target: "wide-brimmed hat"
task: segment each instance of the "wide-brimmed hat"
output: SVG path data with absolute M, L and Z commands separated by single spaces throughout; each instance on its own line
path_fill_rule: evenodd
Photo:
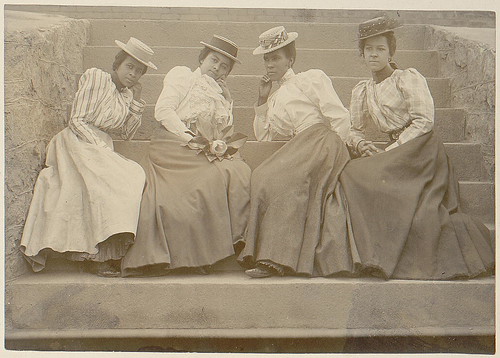
M 253 52 L 254 55 L 258 55 L 267 53 L 272 52 L 276 50 L 285 46 L 294 41 L 298 38 L 298 32 L 292 32 L 288 33 L 283 26 L 279 26 L 270 29 L 266 31 L 259 36 L 259 41 L 260 45 Z
M 153 50 L 141 41 L 131 36 L 126 45 L 119 40 L 115 40 L 115 43 L 124 51 L 132 57 L 143 64 L 153 69 L 157 70 L 157 68 L 150 60 L 154 54 Z
M 402 26 L 397 20 L 390 18 L 386 16 L 382 16 L 364 22 L 359 25 L 358 32 L 358 40 L 365 39 L 370 37 L 377 36 L 384 33 L 391 32 L 395 29 Z
M 210 49 L 220 53 L 224 55 L 232 60 L 238 63 L 242 62 L 237 58 L 238 46 L 232 41 L 228 39 L 218 35 L 213 35 L 212 39 L 211 39 L 210 43 L 206 43 L 200 40 L 200 43 Z

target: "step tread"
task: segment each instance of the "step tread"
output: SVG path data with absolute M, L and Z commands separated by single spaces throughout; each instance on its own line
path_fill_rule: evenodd
M 410 286 L 448 286 L 463 285 L 467 286 L 486 285 L 495 285 L 495 277 L 485 277 L 468 280 L 435 281 L 429 280 L 403 280 L 397 279 L 385 280 L 381 278 L 371 277 L 356 278 L 342 277 L 329 278 L 317 277 L 312 278 L 291 276 L 277 277 L 270 277 L 262 280 L 250 278 L 241 271 L 217 271 L 207 275 L 175 274 L 169 274 L 164 276 L 152 277 L 108 278 L 84 272 L 80 273 L 70 272 L 46 272 L 32 273 L 21 276 L 6 283 L 7 286 L 14 285 L 69 285 L 86 285 L 90 284 L 103 285 L 139 285 L 148 284 L 203 285 L 255 285 L 259 286 L 294 285 L 337 285 L 341 286 L 362 285 L 366 287 L 382 285 L 386 287 L 393 286 L 401 287 Z

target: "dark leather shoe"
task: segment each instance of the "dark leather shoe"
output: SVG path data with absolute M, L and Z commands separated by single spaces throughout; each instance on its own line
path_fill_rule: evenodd
M 246 270 L 245 273 L 246 274 L 251 277 L 254 278 L 263 278 L 273 276 L 274 274 L 273 272 L 264 268 L 260 267 L 256 267 L 256 268 Z

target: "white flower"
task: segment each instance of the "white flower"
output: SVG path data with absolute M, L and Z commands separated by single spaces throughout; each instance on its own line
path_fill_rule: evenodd
M 220 140 L 214 140 L 211 144 L 210 148 L 210 152 L 216 155 L 217 156 L 223 156 L 228 148 L 226 143 L 224 141 Z

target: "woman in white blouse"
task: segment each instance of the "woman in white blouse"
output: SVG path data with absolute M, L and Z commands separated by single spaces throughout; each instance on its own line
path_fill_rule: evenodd
M 387 278 L 416 279 L 449 279 L 461 277 L 471 277 L 491 272 L 494 260 L 488 230 L 480 223 L 460 212 L 457 182 L 454 177 L 452 167 L 441 142 L 433 132 L 434 120 L 434 104 L 425 79 L 416 69 L 399 70 L 392 61 L 396 48 L 396 41 L 393 30 L 398 26 L 397 22 L 384 16 L 359 24 L 359 48 L 366 64 L 372 73 L 373 79 L 362 81 L 353 89 L 350 109 L 352 121 L 348 143 L 354 151 L 364 158 L 353 160 L 345 167 L 340 179 L 348 204 L 356 248 L 352 261 L 365 271 Z M 391 143 L 384 149 L 377 148 L 372 142 L 365 139 L 365 126 L 369 119 L 374 121 L 379 130 L 388 134 Z
M 287 274 L 313 276 L 325 276 L 338 272 L 342 259 L 337 256 L 338 248 L 332 245 L 336 240 L 347 240 L 346 215 L 337 183 L 339 174 L 350 158 L 344 142 L 349 131 L 349 114 L 340 101 L 328 76 L 320 70 L 310 70 L 296 75 L 292 68 L 296 58 L 295 40 L 298 36 L 296 32 L 287 33 L 282 25 L 262 33 L 259 38 L 260 46 L 253 51 L 255 55 L 263 54 L 266 71 L 260 82 L 259 97 L 255 110 L 254 129 L 258 140 L 269 141 L 279 137 L 290 140 L 253 171 L 251 183 L 251 205 L 246 244 L 239 258 L 243 265 L 254 267 L 246 271 L 247 275 L 257 278 Z M 274 93 L 270 94 L 273 81 L 280 86 Z
M 231 41 L 215 34 L 209 43 L 201 42 L 204 46 L 199 57 L 200 66 L 193 72 L 187 67 L 175 67 L 169 71 L 164 80 L 164 87 L 155 107 L 155 118 L 163 126 L 151 140 L 147 155 L 142 163 L 146 173 L 146 185 L 142 200 L 137 239 L 122 262 L 122 275 L 151 275 L 162 274 L 178 268 L 189 268 L 200 274 L 208 274 L 209 266 L 234 254 L 245 230 L 248 216 L 250 169 L 241 159 L 238 153 L 227 152 L 229 144 L 220 139 L 220 134 L 233 123 L 231 94 L 224 81 L 237 60 L 238 47 Z M 202 150 L 198 144 L 208 140 L 210 144 Z
M 121 50 L 116 56 L 111 74 L 96 68 L 89 69 L 80 78 L 79 87 L 73 102 L 71 115 L 66 128 L 53 137 L 47 148 L 46 168 L 42 170 L 37 180 L 32 201 L 21 241 L 21 250 L 35 272 L 44 269 L 48 257 L 60 256 L 77 261 L 90 260 L 90 270 L 104 276 L 120 276 L 118 262 L 134 239 L 137 226 L 141 196 L 144 185 L 144 172 L 138 164 L 121 156 L 113 151 L 113 141 L 107 132 L 119 132 L 124 139 L 130 139 L 139 127 L 145 103 L 141 98 L 141 85 L 138 81 L 149 67 L 157 69 L 150 61 L 153 51 L 141 41 L 131 37 L 126 44 L 116 41 Z

